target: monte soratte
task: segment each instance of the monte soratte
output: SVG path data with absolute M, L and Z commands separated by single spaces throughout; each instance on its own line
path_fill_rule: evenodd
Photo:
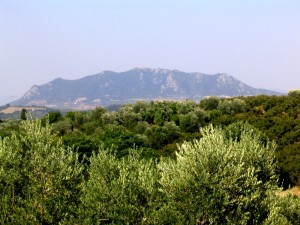
M 229 75 L 223 73 L 212 75 L 208 75 L 200 73 L 188 73 L 176 70 L 140 68 L 136 68 L 128 71 L 119 73 L 110 71 L 104 71 L 101 73 L 84 77 L 76 80 L 66 80 L 59 78 L 42 85 L 35 85 L 18 100 L 11 103 L 11 105 L 19 105 L 26 106 L 30 105 L 51 107 L 56 108 L 69 108 L 88 109 L 99 105 L 104 106 L 115 104 L 133 103 L 139 100 L 149 101 L 152 100 L 182 100 L 186 99 L 199 100 L 207 96 L 244 96 L 265 94 L 268 95 L 276 95 L 280 93 L 262 89 L 257 89 L 249 86 Z

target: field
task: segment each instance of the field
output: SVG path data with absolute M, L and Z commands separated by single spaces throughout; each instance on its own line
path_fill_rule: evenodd
M 46 110 L 46 108 L 38 107 L 23 107 L 13 106 L 9 106 L 9 107 L 4 109 L 0 111 L 0 113 L 7 114 L 9 114 L 17 112 L 21 112 L 23 108 L 27 110 L 28 111 L 36 111 L 34 110 L 42 111 Z
M 286 190 L 279 193 L 279 196 L 283 197 L 289 194 L 296 195 L 294 196 L 299 196 L 300 198 L 300 187 L 298 186 L 296 187 L 294 187 Z
M 26 109 L 27 112 L 35 118 L 40 118 L 46 115 L 49 111 L 49 109 L 42 107 L 36 107 L 32 106 L 28 107 L 24 106 L 6 106 L 4 107 L 0 107 L 0 119 L 19 119 L 22 109 Z

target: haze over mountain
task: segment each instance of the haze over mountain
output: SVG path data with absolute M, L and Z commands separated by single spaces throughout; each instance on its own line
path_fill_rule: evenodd
M 76 80 L 67 80 L 58 78 L 48 83 L 41 85 L 35 85 L 18 100 L 11 103 L 13 105 L 30 106 L 28 105 L 44 106 L 56 108 L 74 108 L 85 109 L 92 108 L 98 105 L 105 106 L 116 104 L 132 103 L 141 100 L 149 101 L 152 100 L 182 100 L 186 99 L 199 100 L 207 96 L 244 96 L 265 94 L 270 95 L 280 94 L 278 92 L 255 88 L 251 87 L 229 75 L 222 73 L 212 75 L 208 75 L 200 73 L 187 73 L 176 70 L 141 68 L 136 68 L 128 71 L 119 73 L 110 71 L 104 71 L 101 73 L 84 77 Z
M 15 96 L 0 96 L 0 105 L 3 105 L 9 102 L 13 101 L 13 97 Z

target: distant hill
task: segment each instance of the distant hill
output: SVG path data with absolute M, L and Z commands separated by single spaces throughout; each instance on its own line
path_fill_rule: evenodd
M 18 100 L 11 103 L 11 105 L 16 105 L 29 106 L 33 105 L 38 106 L 44 106 L 54 108 L 90 109 L 98 105 L 105 106 L 116 104 L 132 103 L 138 100 L 143 100 L 147 101 L 154 100 L 179 100 L 188 99 L 199 100 L 207 96 L 244 96 L 265 94 L 268 95 L 276 95 L 281 93 L 268 90 L 254 88 L 249 86 L 229 75 L 223 73 L 212 75 L 208 75 L 200 73 L 188 73 L 176 70 L 140 68 L 136 68 L 128 71 L 117 73 L 118 72 L 107 71 L 94 75 L 87 76 L 76 80 L 66 80 L 59 78 L 42 85 L 35 85 Z

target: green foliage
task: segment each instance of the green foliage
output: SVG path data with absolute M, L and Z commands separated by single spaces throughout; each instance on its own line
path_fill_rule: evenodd
M 241 113 L 246 111 L 246 104 L 243 100 L 239 99 L 231 99 L 229 100 L 225 99 L 219 103 L 218 108 L 223 114 L 229 114 L 233 115 L 237 113 Z
M 170 121 L 170 120 L 172 113 L 172 109 L 168 107 L 166 106 L 168 105 L 164 105 L 160 103 L 160 104 L 157 105 L 157 109 L 155 113 L 154 119 L 154 123 L 158 125 L 164 125 L 162 124 L 166 121 Z
M 187 101 L 184 101 L 177 105 L 178 110 L 177 111 L 178 114 L 186 114 L 190 112 L 194 111 L 194 110 L 197 105 L 194 101 L 189 100 L 185 100 Z
M 247 120 L 254 126 L 265 133 L 269 139 L 274 140 L 277 142 L 278 147 L 276 151 L 276 161 L 278 162 L 278 166 L 277 170 L 280 175 L 279 183 L 285 188 L 296 185 L 300 179 L 299 167 L 300 161 L 299 157 L 300 149 L 297 147 L 300 140 L 299 136 L 300 132 L 300 113 L 299 109 L 300 105 L 300 98 L 297 98 L 297 91 L 295 94 L 291 93 L 287 96 L 266 96 L 248 97 L 243 99 L 248 106 L 247 112 L 244 113 Z
M 24 107 L 21 111 L 20 118 L 22 120 L 27 120 L 27 111 Z
M 285 178 L 289 179 L 290 183 L 300 185 L 300 178 L 299 180 L 300 172 L 300 144 L 299 142 L 295 143 L 296 144 L 286 146 L 282 151 L 278 153 L 278 158 L 282 161 L 278 161 L 281 169 L 281 174 L 285 175 L 289 175 Z M 289 188 L 289 186 L 285 184 L 284 188 Z
M 199 140 L 182 144 L 179 148 L 176 161 L 170 160 L 164 160 L 160 162 L 159 167 L 161 171 L 161 177 L 160 182 L 162 191 L 166 196 L 168 202 L 161 210 L 162 215 L 160 219 L 166 223 L 179 224 L 202 224 L 206 223 L 213 224 L 260 224 L 268 215 L 268 198 L 267 191 L 272 190 L 276 188 L 276 179 L 273 166 L 274 156 L 274 143 L 267 143 L 266 146 L 261 145 L 259 136 L 242 129 L 239 142 L 225 138 L 225 134 L 222 130 L 210 128 L 202 129 L 203 137 Z
M 50 112 L 47 117 L 49 122 L 53 124 L 53 132 L 64 139 L 66 145 L 80 148 L 91 155 L 92 151 L 97 151 L 100 146 L 114 150 L 119 157 L 127 156 L 129 148 L 136 148 L 143 149 L 145 155 L 164 156 L 169 156 L 173 157 L 176 144 L 191 140 L 196 137 L 202 137 L 198 130 L 211 124 L 229 129 L 237 129 L 230 125 L 239 121 L 246 122 L 264 134 L 266 139 L 275 140 L 277 144 L 276 154 L 277 172 L 280 176 L 279 184 L 286 188 L 300 184 L 299 159 L 300 150 L 299 146 L 300 140 L 300 104 L 299 91 L 291 91 L 287 96 L 255 96 L 231 98 L 224 98 L 210 97 L 202 100 L 199 104 L 189 99 L 181 102 L 169 101 L 156 101 L 148 102 L 140 101 L 135 104 L 129 104 L 122 106 L 118 106 L 118 111 L 111 112 L 106 109 L 99 107 L 89 112 L 68 112 L 64 117 L 58 112 Z M 19 132 L 17 123 L 4 120 L 0 125 L 0 137 L 10 136 L 13 130 Z M 81 135 L 83 140 L 77 141 L 77 135 Z M 21 117 L 19 111 L 16 119 Z M 45 116 L 43 123 L 47 120 Z
M 52 112 L 48 113 L 46 117 L 48 116 L 48 120 L 50 124 L 53 123 L 54 123 L 62 119 L 62 114 L 58 111 L 54 111 L 56 112 Z
M 226 138 L 230 140 L 231 139 L 238 142 L 240 141 L 243 134 L 243 133 L 248 132 L 246 133 L 254 138 L 255 138 L 264 146 L 266 146 L 267 145 L 269 140 L 265 134 L 253 126 L 246 122 L 240 121 L 233 123 L 228 126 L 224 129 L 225 135 Z
M 158 149 L 162 146 L 164 146 L 171 142 L 182 134 L 180 134 L 180 129 L 176 126 L 174 122 L 167 122 L 162 126 L 154 125 L 148 128 L 145 133 L 146 134 L 149 145 L 151 148 Z
M 294 98 L 300 98 L 300 90 L 292 90 L 294 91 L 289 91 L 288 96 Z
M 98 155 L 94 155 L 91 159 L 91 163 L 89 171 L 90 178 L 83 187 L 82 206 L 82 212 L 84 224 L 100 224 L 104 223 L 117 224 L 152 224 L 151 219 L 151 214 L 157 209 L 158 185 L 157 181 L 159 176 L 155 162 L 151 160 L 142 160 L 136 152 L 132 152 L 125 158 L 119 159 L 114 155 L 107 151 L 100 151 Z
M 205 110 L 213 110 L 217 109 L 220 102 L 220 99 L 216 97 L 210 97 L 202 99 L 200 103 L 200 107 L 204 109 Z
M 82 127 L 84 123 L 88 122 L 88 114 L 85 112 L 69 112 L 66 114 L 66 118 L 70 121 L 72 128 L 72 130 L 77 129 L 75 130 L 80 130 Z
M 126 128 L 130 128 L 132 129 L 136 124 L 138 122 L 142 120 L 142 117 L 140 113 L 138 113 L 134 112 L 134 109 L 132 105 L 124 105 L 120 110 L 118 114 L 119 118 L 120 124 L 126 127 Z
M 45 128 L 41 126 L 41 121 L 23 121 L 21 128 L 23 131 L 21 135 L 15 134 L 0 141 L 0 169 L 1 219 L 1 224 L 16 224 L 21 222 L 27 224 L 52 224 L 63 223 L 72 220 L 77 214 L 76 210 L 79 203 L 77 196 L 80 191 L 79 186 L 81 182 L 81 167 L 77 161 L 77 154 L 65 149 L 61 141 L 54 136 L 48 124 Z
M 271 198 L 270 213 L 268 219 L 265 221 L 264 225 L 278 225 L 276 224 L 285 225 L 293 225 L 300 224 L 300 198 L 296 196 L 290 195 L 284 197 L 280 197 L 275 195 Z
M 179 116 L 179 123 L 180 129 L 186 132 L 195 132 L 200 129 L 200 125 L 198 121 L 199 119 L 197 115 L 193 112 L 189 112 L 188 114 L 182 115 Z
M 148 122 L 144 121 L 139 121 L 138 123 L 137 121 L 136 127 L 135 125 L 134 132 L 135 132 L 139 134 L 144 134 L 146 130 L 150 127 L 150 124 Z
M 177 140 L 181 135 L 181 131 L 179 127 L 175 124 L 176 123 L 172 121 L 170 122 L 165 122 L 163 127 L 165 132 L 167 136 L 168 141 L 169 143 Z
M 0 139 L 1 137 L 3 138 L 9 136 L 11 136 L 13 132 L 18 132 L 19 130 L 20 121 L 18 120 L 5 120 L 0 123 Z
M 117 113 L 115 112 L 107 112 L 103 114 L 102 113 L 101 120 L 103 125 L 114 124 L 119 124 L 117 120 Z
M 91 120 L 93 120 L 97 125 L 101 125 L 102 123 L 101 118 L 103 114 L 107 112 L 108 111 L 104 108 L 100 107 L 96 107 L 91 113 Z
M 73 129 L 72 131 L 73 127 L 72 124 L 69 120 L 65 119 L 66 120 L 60 120 L 54 123 L 52 127 L 53 131 L 53 133 L 58 134 L 60 136 L 68 135 L 68 134 L 72 133 Z
M 165 121 L 163 125 L 150 124 L 145 121 L 139 121 L 139 132 L 135 133 L 126 127 L 119 125 L 120 120 L 119 113 L 112 113 L 119 122 L 114 121 L 110 124 L 101 125 L 103 116 L 107 113 L 99 109 L 94 118 L 101 122 L 97 125 L 93 124 L 92 116 L 88 113 L 72 113 L 50 126 L 47 122 L 43 127 L 40 120 L 22 121 L 20 128 L 16 127 L 18 131 L 0 140 L 0 224 L 47 224 L 254 224 L 299 224 L 299 198 L 290 196 L 278 198 L 274 159 L 275 145 L 268 138 L 249 123 L 237 122 L 223 129 L 210 127 L 202 128 L 201 133 L 187 133 L 181 130 L 176 121 Z M 78 118 L 82 118 L 84 122 L 73 129 L 65 128 L 69 133 L 57 132 L 64 123 L 72 125 Z M 157 154 L 167 158 L 152 159 L 156 156 L 147 144 L 154 145 L 153 139 L 159 144 Z M 86 124 L 92 127 L 100 126 L 95 133 L 86 134 Z M 200 111 L 198 115 L 196 106 L 189 113 L 194 113 L 199 117 L 203 114 L 205 119 L 206 112 Z M 175 142 L 196 138 L 196 140 L 176 146 Z M 143 107 L 130 112 L 144 116 Z M 87 155 L 84 169 L 80 163 L 83 158 L 83 154 Z M 174 113 L 179 105 L 169 103 Z M 112 150 L 99 150 L 100 145 Z M 79 154 L 72 149 L 63 145 L 75 147 Z M 292 148 L 290 152 L 296 154 L 298 150 Z M 144 147 L 132 150 L 135 145 Z M 290 134 L 292 140 L 298 135 Z
M 71 146 L 78 154 L 79 160 L 80 162 L 86 157 L 90 158 L 89 157 L 94 153 L 92 152 L 97 152 L 99 148 L 99 145 L 89 136 L 88 136 L 81 132 L 74 132 L 67 135 L 64 135 L 62 139 L 63 143 L 66 147 L 69 146 Z

